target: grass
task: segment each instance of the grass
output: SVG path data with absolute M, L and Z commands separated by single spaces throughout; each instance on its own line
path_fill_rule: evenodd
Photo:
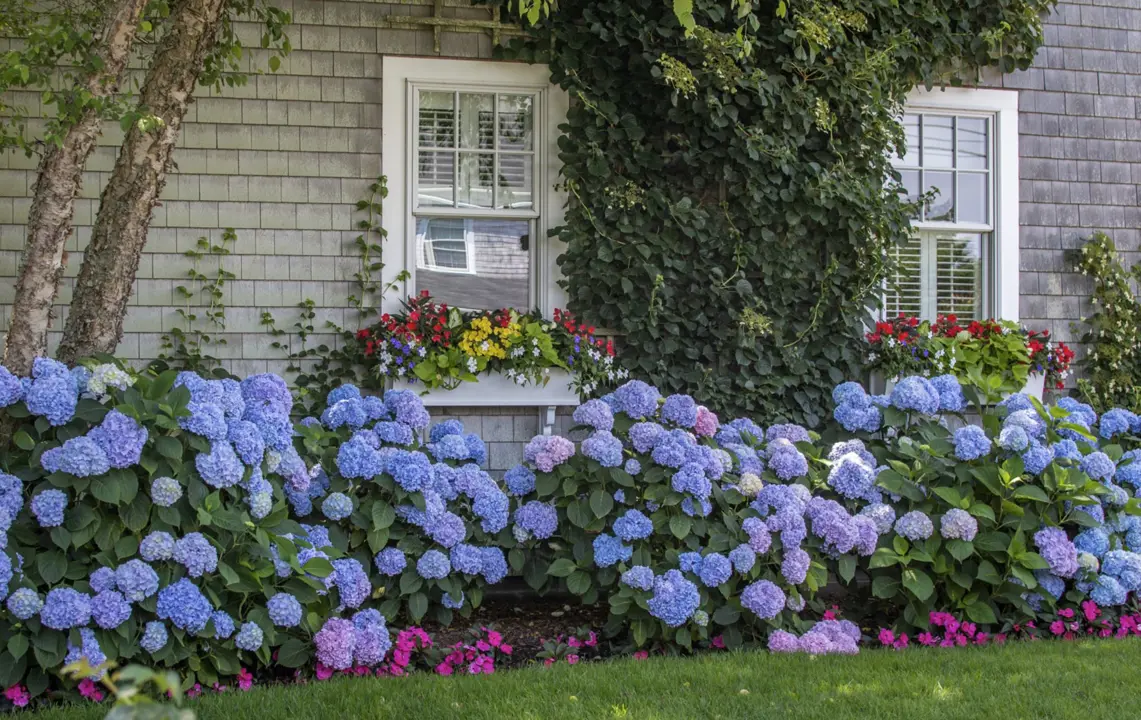
M 191 704 L 201 719 L 262 720 L 349 718 L 387 718 L 491 720 L 569 718 L 691 719 L 696 718 L 783 718 L 838 720 L 850 718 L 963 719 L 1127 718 L 1141 710 L 1135 688 L 1141 661 L 1141 639 L 1096 642 L 1026 642 L 1000 647 L 942 650 L 866 651 L 855 657 L 774 656 L 764 653 L 717 654 L 690 658 L 656 658 L 640 662 L 627 659 L 572 667 L 532 668 L 479 677 L 440 678 L 424 675 L 401 679 L 347 678 L 293 687 L 273 687 L 204 698 Z M 28 720 L 74 720 L 101 718 L 105 708 L 61 706 L 30 715 Z

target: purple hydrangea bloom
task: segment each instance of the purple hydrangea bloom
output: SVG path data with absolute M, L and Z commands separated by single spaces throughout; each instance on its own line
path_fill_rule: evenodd
M 1045 527 L 1034 534 L 1034 541 L 1040 553 L 1050 566 L 1050 570 L 1056 575 L 1063 578 L 1073 577 L 1078 570 L 1077 555 L 1077 550 L 1063 529 L 1056 527 Z
M 766 439 L 770 444 L 779 439 L 783 439 L 791 443 L 810 442 L 810 437 L 807 429 L 799 425 L 793 424 L 777 424 L 770 427 L 766 434 Z
M 428 411 L 424 408 L 422 400 L 416 393 L 405 390 L 389 390 L 384 395 L 383 399 L 385 405 L 396 421 L 408 425 L 415 430 L 419 430 L 428 426 L 430 419 Z
M 524 460 L 533 463 L 541 472 L 550 472 L 556 467 L 564 462 L 574 455 L 575 449 L 574 443 L 560 436 L 552 435 L 537 435 L 524 447 Z
M 851 499 L 859 499 L 865 497 L 875 484 L 875 474 L 874 465 L 870 465 L 857 453 L 851 452 L 840 457 L 831 468 L 827 481 L 829 486 L 845 497 Z
M 667 431 L 659 424 L 652 422 L 642 422 L 633 424 L 628 433 L 631 443 L 636 451 L 640 453 L 646 453 L 652 451 L 662 436 L 667 434 Z
M 859 511 L 859 516 L 867 517 L 872 520 L 877 533 L 881 535 L 890 531 L 896 519 L 896 514 L 894 509 L 889 505 L 882 503 L 874 503 L 866 506 Z
M 372 666 L 382 662 L 392 645 L 384 617 L 374 610 L 366 610 L 356 613 L 353 617 L 353 623 L 355 631 L 354 656 L 354 661 L 357 665 Z
M 117 627 L 127 620 L 131 614 L 131 607 L 120 592 L 112 590 L 97 593 L 90 601 L 92 618 L 99 627 L 109 630 Z
M 139 552 L 142 559 L 148 562 L 154 562 L 171 559 L 174 553 L 175 541 L 169 533 L 162 531 L 153 531 L 143 538 L 139 546 Z
M 809 554 L 799 547 L 785 548 L 785 554 L 781 566 L 781 575 L 789 584 L 798 585 L 805 581 L 811 561 Z
M 685 428 L 691 428 L 696 424 L 698 413 L 698 405 L 692 397 L 682 394 L 675 394 L 667 397 L 661 407 L 660 414 L 662 419 Z
M 356 629 L 351 621 L 335 617 L 327 619 L 322 628 L 314 637 L 318 662 L 330 668 L 338 670 L 345 670 L 352 666 L 355 651 L 356 639 Z
M 208 485 L 215 488 L 225 488 L 234 486 L 241 481 L 244 473 L 243 468 L 231 445 L 223 440 L 212 443 L 210 453 L 197 453 L 195 460 L 195 466 L 203 481 Z
M 228 428 L 227 439 L 232 445 L 242 462 L 251 467 L 260 466 L 265 455 L 265 442 L 257 426 L 247 420 L 239 420 L 230 423 Z
M 334 568 L 334 582 L 338 590 L 342 607 L 358 608 L 368 598 L 373 590 L 366 571 L 360 562 L 353 558 L 342 558 L 331 561 Z
M 115 571 L 107 567 L 101 567 L 91 573 L 89 579 L 89 584 L 93 592 L 100 593 L 115 589 L 116 584 Z
M 741 595 L 741 602 L 742 606 L 762 619 L 770 619 L 779 615 L 784 609 L 786 601 L 785 595 L 778 586 L 767 580 L 759 580 L 746 587 Z
M 23 399 L 24 391 L 19 378 L 14 375 L 4 366 L 0 366 L 0 407 L 7 407 Z
M 768 467 L 783 481 L 787 482 L 807 474 L 808 470 L 807 459 L 791 442 L 783 438 L 770 442 L 769 449 Z

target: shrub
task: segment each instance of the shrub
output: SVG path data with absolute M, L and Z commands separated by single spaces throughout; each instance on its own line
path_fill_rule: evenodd
M 143 662 L 180 671 L 205 687 L 248 666 L 271 672 L 318 663 L 319 674 L 362 666 L 403 673 L 419 635 L 409 630 L 392 640 L 388 623 L 429 617 L 446 624 L 480 606 L 484 589 L 514 570 L 539 592 L 565 588 L 590 604 L 605 602 L 611 614 L 602 634 L 615 646 L 734 647 L 761 640 L 786 650 L 797 633 L 797 647 L 851 651 L 854 625 L 812 623 L 824 610 L 816 593 L 832 581 L 847 585 L 850 607 L 879 625 L 925 628 L 936 610 L 1004 628 L 1091 599 L 1111 612 L 1141 587 L 1141 526 L 1133 493 L 1141 484 L 1141 450 L 1134 449 L 1141 419 L 1120 408 L 1101 415 L 1069 398 L 1048 409 L 1018 394 L 983 414 L 980 426 L 963 426 L 962 414 L 978 396 L 949 377 L 902 379 L 889 397 L 869 396 L 854 382 L 834 389 L 836 425 L 817 433 L 786 423 L 764 429 L 746 418 L 725 423 L 685 395 L 660 396 L 654 388 L 636 380 L 576 409 L 584 440 L 539 435 L 525 447 L 525 462 L 498 481 L 482 470 L 486 447 L 453 419 L 433 426 L 418 396 L 401 390 L 367 398 L 351 385 L 333 390 L 321 417 L 292 422 L 289 390 L 278 376 L 208 379 L 187 372 L 134 375 L 111 363 L 71 371 L 52 360 L 39 360 L 30 379 L 0 373 L 1 404 L 15 428 L 0 480 L 0 681 L 40 695 L 64 663 Z M 478 662 L 482 672 L 495 664 L 494 652 Z

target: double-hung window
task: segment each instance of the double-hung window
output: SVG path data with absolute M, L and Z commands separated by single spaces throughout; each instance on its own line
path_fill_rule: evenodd
M 546 239 L 546 229 L 557 223 L 562 203 L 552 195 L 557 172 L 551 167 L 554 129 L 565 114 L 565 95 L 549 85 L 547 68 L 523 64 L 385 57 L 384 64 L 384 144 L 382 162 L 389 180 L 390 200 L 384 205 L 390 240 L 403 245 L 398 264 L 386 249 L 386 273 L 408 271 L 407 292 L 415 295 L 427 290 L 437 302 L 466 309 L 535 308 L 549 311 L 557 302 L 550 268 L 558 251 Z
M 912 97 L 902 118 L 906 139 L 905 153 L 892 159 L 910 201 L 929 196 L 913 219 L 911 240 L 894 249 L 896 272 L 888 284 L 884 310 L 890 317 L 902 313 L 932 320 L 939 314 L 956 314 L 960 322 L 997 316 L 1017 321 L 1018 277 L 1017 93 L 998 90 L 958 89 L 918 93 Z

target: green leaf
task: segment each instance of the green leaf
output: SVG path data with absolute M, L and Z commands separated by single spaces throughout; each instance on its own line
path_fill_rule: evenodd
M 329 561 L 323 558 L 315 557 L 307 561 L 302 567 L 306 573 L 310 574 L 318 578 L 326 578 L 334 572 L 333 567 Z
M 679 539 L 684 539 L 690 535 L 692 524 L 692 519 L 684 515 L 676 515 L 670 518 L 669 525 L 671 533 Z
M 841 578 L 845 584 L 850 583 L 853 579 L 856 567 L 856 560 L 854 556 L 850 554 L 845 554 L 840 556 L 838 563 L 838 571 Z
M 902 573 L 902 582 L 905 588 L 915 596 L 919 600 L 924 603 L 934 593 L 934 585 L 929 575 L 922 571 L 914 568 L 905 568 Z
M 183 453 L 183 446 L 181 442 L 175 438 L 166 436 L 159 436 L 155 441 L 156 448 L 160 455 L 169 459 L 177 461 L 181 461 Z
M 29 642 L 26 636 L 19 634 L 14 634 L 9 638 L 7 646 L 8 651 L 14 659 L 20 659 L 29 647 Z
M 899 590 L 900 586 L 899 581 L 892 577 L 885 575 L 875 577 L 872 583 L 872 592 L 875 597 L 883 599 L 889 599 L 895 597 Z
M 976 548 L 982 551 L 989 552 L 996 552 L 1005 551 L 1008 547 L 1010 543 L 1010 538 L 1007 534 L 1000 532 L 990 532 L 977 535 L 973 543 Z
M 987 560 L 984 560 L 979 563 L 978 571 L 976 576 L 979 580 L 992 585 L 999 585 L 1003 582 L 1003 578 L 997 571 L 993 563 Z
M 979 624 L 993 624 L 997 622 L 996 616 L 993 610 L 989 604 L 981 601 L 973 603 L 966 606 L 966 614 L 972 622 Z
M 423 579 L 413 570 L 408 570 L 401 575 L 400 582 L 400 591 L 402 595 L 409 595 L 418 591 L 423 585 Z
M 29 452 L 35 448 L 35 442 L 27 432 L 21 430 L 16 432 L 12 439 L 15 445 L 21 449 Z
M 873 569 L 893 566 L 899 563 L 900 557 L 892 550 L 888 548 L 878 548 L 873 554 L 868 565 L 869 569 Z
M 1028 499 L 1049 504 L 1050 500 L 1046 493 L 1039 487 L 1031 485 L 1023 485 L 1014 491 L 1012 497 L 1015 499 Z
M 590 498 L 590 506 L 595 516 L 600 519 L 605 517 L 611 510 L 614 504 L 611 494 L 600 489 L 593 492 Z
M 951 555 L 957 560 L 962 561 L 973 554 L 974 548 L 973 543 L 957 539 L 947 541 L 946 546 Z
M 409 597 L 408 602 L 409 613 L 414 622 L 418 622 L 423 618 L 427 611 L 428 607 L 428 598 L 423 592 L 416 592 Z
M 732 625 L 740 619 L 740 611 L 730 605 L 721 605 L 712 615 L 713 622 L 719 625 L 726 626 Z
M 1016 559 L 1022 566 L 1032 570 L 1042 570 L 1049 569 L 1049 564 L 1042 556 L 1037 553 L 1031 552 L 1024 552 Z
M 580 596 L 585 594 L 591 587 L 591 576 L 587 573 L 580 570 L 577 570 L 567 578 L 567 587 L 573 593 Z
M 371 511 L 373 529 L 380 530 L 389 528 L 395 520 L 395 512 L 391 505 L 384 501 L 378 500 L 373 505 Z
M 594 519 L 588 504 L 585 500 L 579 500 L 570 504 L 567 508 L 567 516 L 569 521 L 575 526 L 579 528 L 586 528 Z
M 41 578 L 49 585 L 53 585 L 61 580 L 64 576 L 67 570 L 67 560 L 64 554 L 56 549 L 36 554 L 36 566 Z
M 568 577 L 578 569 L 574 561 L 567 558 L 559 558 L 552 562 L 547 571 L 548 574 L 555 577 Z
M 94 496 L 102 502 L 112 505 L 118 505 L 120 498 L 120 489 L 118 484 L 108 474 L 94 478 L 91 482 L 89 488 Z
M 933 488 L 933 492 L 947 503 L 953 507 L 956 508 L 960 507 L 962 498 L 959 492 L 953 488 L 945 487 L 938 487 Z

